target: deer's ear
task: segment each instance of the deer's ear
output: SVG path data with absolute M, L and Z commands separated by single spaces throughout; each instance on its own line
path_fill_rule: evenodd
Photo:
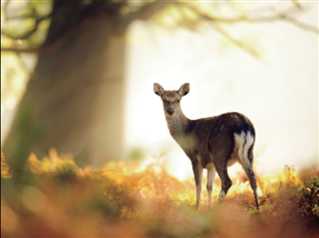
M 160 96 L 162 95 L 164 91 L 163 87 L 159 84 L 158 83 L 154 83 L 153 86 L 154 93 Z
M 179 96 L 183 96 L 187 94 L 188 94 L 188 93 L 190 90 L 190 85 L 189 83 L 185 83 L 179 88 L 178 93 L 181 95 Z

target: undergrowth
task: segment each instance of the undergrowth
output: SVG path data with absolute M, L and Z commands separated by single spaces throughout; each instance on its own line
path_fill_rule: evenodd
M 234 179 L 234 184 L 226 198 L 221 204 L 217 202 L 219 183 L 217 179 L 213 194 L 213 205 L 209 208 L 206 204 L 207 196 L 203 197 L 200 210 L 194 209 L 194 185 L 192 179 L 181 181 L 167 174 L 164 169 L 156 169 L 149 167 L 141 169 L 139 160 L 109 162 L 103 168 L 95 169 L 88 167 L 79 167 L 71 156 L 60 155 L 52 149 L 47 157 L 40 159 L 34 154 L 29 157 L 27 165 L 30 173 L 34 178 L 32 183 L 16 189 L 13 182 L 14 174 L 10 169 L 3 154 L 1 156 L 1 182 L 2 186 L 1 201 L 1 237 L 65 237 L 76 238 L 115 237 L 121 238 L 128 237 L 172 238 L 213 237 L 223 238 L 242 237 L 248 238 L 253 237 L 319 237 L 319 177 L 318 168 L 298 173 L 294 169 L 286 167 L 279 174 L 271 176 L 262 176 L 258 178 L 259 196 L 261 206 L 259 212 L 254 206 L 253 197 L 247 180 L 240 178 Z

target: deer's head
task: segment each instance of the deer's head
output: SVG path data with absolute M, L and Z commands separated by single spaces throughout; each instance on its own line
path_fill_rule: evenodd
M 189 83 L 186 83 L 181 86 L 178 90 L 164 90 L 164 89 L 160 84 L 156 83 L 154 83 L 153 87 L 155 94 L 156 94 L 161 97 L 163 103 L 165 114 L 168 116 L 172 116 L 176 111 L 180 109 L 180 102 L 183 96 L 184 96 L 189 93 L 190 88 Z

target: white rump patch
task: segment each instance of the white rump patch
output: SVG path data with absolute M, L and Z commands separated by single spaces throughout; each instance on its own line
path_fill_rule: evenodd
M 253 145 L 254 141 L 254 138 L 250 131 L 249 130 L 246 134 L 243 130 L 240 134 L 234 134 L 235 144 L 235 149 L 233 150 L 237 151 L 237 156 L 241 164 L 245 167 L 250 167 L 251 165 L 251 164 L 248 158 L 248 152 L 249 148 Z

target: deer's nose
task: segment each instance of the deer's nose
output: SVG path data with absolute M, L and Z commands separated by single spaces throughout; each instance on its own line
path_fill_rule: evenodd
M 170 115 L 172 115 L 174 111 L 173 109 L 169 108 L 165 110 L 167 111 L 166 112 Z

